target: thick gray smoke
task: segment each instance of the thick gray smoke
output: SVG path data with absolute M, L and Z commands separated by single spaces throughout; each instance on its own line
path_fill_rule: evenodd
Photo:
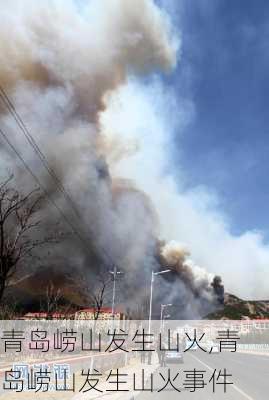
M 113 166 L 120 159 L 126 159 L 136 151 L 136 144 L 118 136 L 116 131 L 109 137 L 104 130 L 105 111 L 113 94 L 122 87 L 130 76 L 145 76 L 151 72 L 162 71 L 166 73 L 176 65 L 179 46 L 166 15 L 152 0 L 92 0 L 79 6 L 74 0 L 52 0 L 36 1 L 10 0 L 1 10 L 0 41 L 0 82 L 14 102 L 19 113 L 47 157 L 50 164 L 77 205 L 83 221 L 78 219 L 43 167 L 11 117 L 1 104 L 1 125 L 45 186 L 47 190 L 78 230 L 83 231 L 91 256 L 74 236 L 53 248 L 44 263 L 66 274 L 75 275 L 80 271 L 91 280 L 104 263 L 110 269 L 113 262 L 125 272 L 125 285 L 129 287 L 128 298 L 131 305 L 135 297 L 141 296 L 141 303 L 148 290 L 141 283 L 149 280 L 151 269 L 159 270 L 167 265 L 177 273 L 177 278 L 164 280 L 158 291 L 168 289 L 178 301 L 185 299 L 195 307 L 195 316 L 199 315 L 203 306 L 201 299 L 211 300 L 212 293 L 210 282 L 212 277 L 191 262 L 187 253 L 176 244 L 160 244 L 159 240 L 162 236 L 158 224 L 158 218 L 151 201 L 136 185 L 132 179 L 122 178 L 113 172 Z M 24 169 L 11 151 L 1 144 L 1 172 L 3 176 L 10 171 L 14 171 L 17 185 L 24 190 L 30 190 L 34 185 L 32 178 Z M 46 228 L 60 217 L 54 207 L 48 203 L 42 210 L 42 218 Z

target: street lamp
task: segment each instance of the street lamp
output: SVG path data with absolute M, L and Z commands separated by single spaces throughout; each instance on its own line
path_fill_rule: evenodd
M 163 313 L 166 307 L 170 307 L 174 305 L 172 304 L 162 304 L 161 307 L 161 311 L 160 322 L 161 320 L 160 325 L 162 331 L 163 322 L 164 316 L 163 318 Z
M 152 271 L 151 280 L 150 300 L 149 318 L 149 327 L 148 331 L 150 335 L 151 327 L 152 309 L 153 290 L 154 277 L 160 275 L 167 273 L 171 271 L 170 269 L 166 269 L 168 270 L 159 271 L 161 272 L 156 272 Z
M 115 304 L 115 300 L 116 284 L 116 276 L 122 274 L 122 272 L 117 270 L 117 266 L 114 266 L 114 267 L 113 271 L 109 271 L 109 273 L 113 275 L 113 288 L 112 305 L 112 317 L 114 320 Z

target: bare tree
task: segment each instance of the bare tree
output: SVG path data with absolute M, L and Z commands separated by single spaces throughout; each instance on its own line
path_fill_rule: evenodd
M 101 311 L 104 305 L 110 300 L 108 296 L 110 295 L 111 298 L 111 277 L 106 278 L 106 277 L 101 275 L 100 277 L 97 277 L 96 284 L 91 297 L 92 298 L 92 302 L 94 306 L 94 320 L 98 320 Z
M 87 279 L 84 277 L 81 278 L 84 293 L 86 293 L 89 304 L 93 307 L 94 311 L 94 320 L 98 320 L 103 307 L 111 301 L 112 295 L 112 278 L 107 272 L 99 271 L 99 273 L 94 277 L 94 281 L 93 285 L 90 285 Z
M 48 318 L 52 318 L 52 314 L 57 311 L 58 311 L 59 307 L 59 304 L 62 298 L 61 290 L 56 288 L 55 287 L 53 283 L 54 282 L 49 282 L 46 291 L 45 306 L 45 310 L 44 310 L 47 314 Z
M 2 304 L 0 308 L 0 319 L 3 320 L 15 320 L 18 315 L 17 305 L 16 302 L 11 302 L 8 304 Z
M 70 319 L 74 318 L 74 308 L 71 304 L 65 303 L 64 296 L 60 288 L 57 288 L 51 280 L 46 289 L 45 297 L 40 301 L 40 310 L 47 314 L 47 319 L 54 319 L 52 318 L 67 320 L 65 319 Z
M 38 238 L 38 234 L 37 230 L 41 222 L 38 218 L 38 213 L 43 196 L 41 196 L 38 189 L 32 191 L 25 195 L 19 193 L 16 189 L 11 186 L 12 177 L 10 177 L 0 185 L 0 302 L 2 300 L 5 290 L 11 279 L 23 263 L 33 257 L 36 249 L 51 242 L 55 242 L 55 238 L 51 237 Z

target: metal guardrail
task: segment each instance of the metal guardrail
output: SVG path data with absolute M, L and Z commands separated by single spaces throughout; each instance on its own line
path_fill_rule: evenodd
M 268 351 L 269 353 L 269 344 L 238 344 L 237 347 L 238 350 L 246 350 L 250 351 L 253 350 L 257 351 L 259 350 L 264 351 Z

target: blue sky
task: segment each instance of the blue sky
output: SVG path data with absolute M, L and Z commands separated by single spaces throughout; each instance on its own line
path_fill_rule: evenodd
M 178 98 L 185 98 L 193 102 L 195 109 L 195 116 L 179 138 L 175 138 L 176 146 L 174 153 L 175 162 L 180 162 L 186 173 L 186 188 L 202 185 L 217 193 L 223 210 L 230 220 L 232 231 L 238 234 L 246 230 L 262 230 L 268 240 L 269 217 L 267 213 L 269 202 L 268 166 L 269 140 L 269 115 L 268 110 L 269 88 L 269 22 L 267 17 L 269 13 L 269 1 L 240 0 L 230 1 L 221 0 L 177 1 L 166 0 L 162 2 L 181 32 L 182 38 L 182 55 L 176 71 L 166 80 L 175 88 Z

